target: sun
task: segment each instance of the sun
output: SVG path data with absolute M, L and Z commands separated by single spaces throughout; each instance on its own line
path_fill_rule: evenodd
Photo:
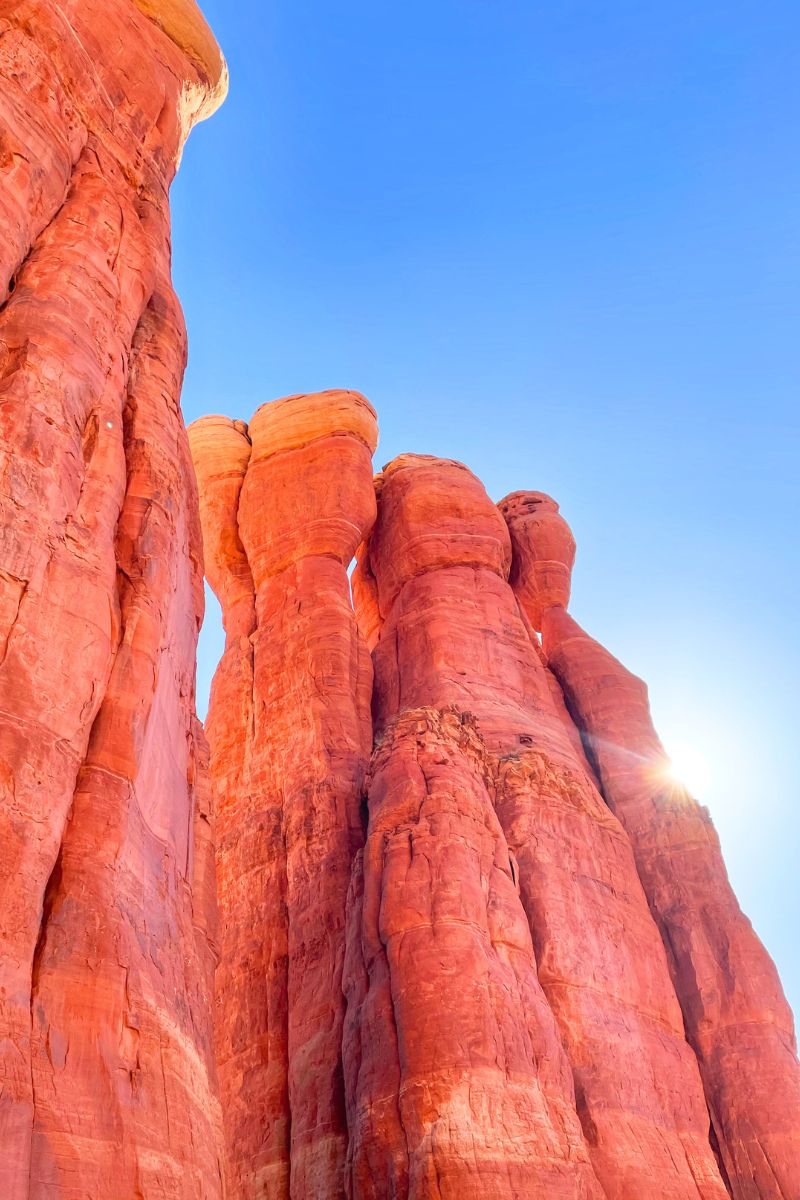
M 687 744 L 677 743 L 669 747 L 669 760 L 666 772 L 672 781 L 682 786 L 696 798 L 702 798 L 707 791 L 711 781 L 711 771 L 706 757 L 694 747 Z

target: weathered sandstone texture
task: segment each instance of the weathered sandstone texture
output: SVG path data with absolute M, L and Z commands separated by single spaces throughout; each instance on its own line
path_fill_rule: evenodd
M 218 809 L 222 961 L 217 975 L 217 1037 L 234 1197 L 469 1200 L 473 1197 L 599 1200 L 772 1200 L 800 1196 L 793 1152 L 800 1106 L 792 1026 L 773 968 L 735 904 L 706 813 L 684 794 L 664 790 L 664 755 L 651 727 L 644 689 L 566 616 L 576 544 L 554 501 L 539 493 L 515 493 L 496 507 L 467 468 L 445 460 L 404 454 L 382 471 L 370 485 L 373 415 L 360 396 L 336 392 L 279 401 L 261 408 L 249 427 L 218 416 L 197 422 L 189 433 L 200 486 L 207 570 L 224 609 L 227 639 L 208 722 Z M 351 608 L 345 573 L 354 553 Z
M 530 933 L 518 892 L 517 869 L 492 804 L 490 762 L 473 717 L 459 707 L 405 707 L 379 739 L 369 778 L 369 834 L 363 856 L 356 860 L 350 899 L 345 985 L 348 1001 L 344 1059 L 350 1132 L 349 1195 L 372 1200 L 393 1197 L 511 1200 L 521 1196 L 602 1200 L 604 1194 L 591 1167 L 576 1111 L 572 1078 L 552 1013 L 538 981 Z
M 508 581 L 512 549 L 505 522 L 477 479 L 461 464 L 406 454 L 389 465 L 378 480 L 379 514 L 369 545 L 369 571 L 375 581 L 382 630 L 374 652 L 376 737 L 380 739 L 402 711 L 453 708 L 476 719 L 484 744 L 494 807 L 513 858 L 522 905 L 531 931 L 541 985 L 556 1018 L 574 1076 L 577 1108 L 595 1173 L 608 1197 L 723 1197 L 725 1193 L 708 1140 L 708 1116 L 695 1059 L 684 1038 L 681 1014 L 669 975 L 664 948 L 646 902 L 627 837 L 598 792 L 570 738 L 563 712 L 553 702 L 551 684 Z M 421 884 L 418 906 L 428 902 Z
M 208 725 L 218 798 L 218 865 L 222 953 L 216 1002 L 218 1051 L 232 1193 L 237 1197 L 343 1197 L 347 1134 L 342 1058 L 343 992 L 346 899 L 354 855 L 363 843 L 362 800 L 364 777 L 372 747 L 370 708 L 373 669 L 352 610 L 347 567 L 376 518 L 371 459 L 377 439 L 376 415 L 363 397 L 348 391 L 275 400 L 259 409 L 248 427 L 216 416 L 193 424 L 190 439 L 201 491 L 204 538 L 210 581 L 222 604 L 227 635 L 225 654 L 214 682 Z
M 215 922 L 212 812 L 203 732 L 194 717 L 195 646 L 202 607 L 202 567 L 196 489 L 178 402 L 187 349 L 182 319 L 170 282 L 168 189 L 190 124 L 213 110 L 226 89 L 224 61 L 193 3 L 136 5 L 128 0 L 22 0 L 0 7 L 0 1195 L 6 1200 L 220 1197 L 221 1133 L 211 1041 Z
M 666 756 L 652 725 L 645 687 L 567 615 L 576 542 L 553 500 L 538 492 L 514 492 L 496 507 L 464 465 L 404 454 L 372 479 L 376 415 L 362 395 L 340 390 L 265 403 L 248 423 L 208 416 L 185 431 L 179 405 L 187 342 L 170 275 L 169 187 L 191 126 L 216 108 L 227 89 L 225 61 L 192 0 L 18 0 L 0 5 L 0 1200 L 619 1200 L 800 1200 L 800 1079 L 793 1025 L 774 967 L 735 901 L 708 813 L 668 777 Z M 223 610 L 226 638 L 205 733 L 195 717 L 194 680 L 204 563 Z
M 530 511 L 555 513 L 553 502 L 532 492 L 526 502 L 517 495 L 500 504 L 509 522 L 515 556 L 514 576 L 520 600 L 542 633 L 547 660 L 563 686 L 569 707 L 581 729 L 606 799 L 628 832 L 646 894 L 664 941 L 688 1039 L 697 1055 L 724 1177 L 735 1200 L 785 1200 L 800 1193 L 800 1082 L 792 1018 L 773 964 L 741 911 L 728 881 L 717 837 L 707 812 L 669 777 L 667 758 L 651 721 L 646 686 L 581 629 L 565 610 L 565 601 L 539 587 L 554 547 L 530 529 Z M 568 577 L 573 557 L 565 524 L 560 517 L 563 577 Z

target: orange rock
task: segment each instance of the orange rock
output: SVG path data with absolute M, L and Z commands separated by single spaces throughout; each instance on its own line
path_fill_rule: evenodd
M 220 416 L 208 416 L 200 419 L 188 427 L 189 444 L 197 477 L 206 577 L 221 603 L 227 648 L 235 646 L 242 637 L 248 638 L 255 625 L 255 596 L 252 576 L 238 528 L 238 508 L 242 485 L 250 458 L 251 446 L 245 423 Z
M 106 1200 L 124 1195 L 194 1198 L 220 1196 L 220 1117 L 210 1039 L 214 919 L 202 737 L 194 717 L 195 646 L 202 605 L 201 551 L 194 482 L 178 403 L 186 350 L 182 318 L 170 284 L 168 189 L 189 124 L 222 96 L 222 59 L 214 78 L 127 0 L 20 0 L 0 16 L 0 394 L 0 816 L 0 1195 L 11 1200 L 83 1194 Z
M 628 840 L 581 765 L 551 695 L 551 685 L 506 578 L 510 563 L 510 538 L 504 521 L 476 478 L 458 463 L 407 455 L 398 459 L 382 472 L 378 518 L 368 548 L 384 625 L 374 653 L 376 736 L 387 736 L 397 715 L 411 709 L 452 707 L 475 716 L 490 759 L 495 808 L 517 866 L 522 902 L 531 928 L 541 984 L 556 1016 L 573 1069 L 578 1108 L 594 1168 L 608 1199 L 725 1197 L 725 1193 L 708 1139 L 708 1117 L 695 1059 L 684 1038 L 681 1014 L 669 975 L 665 952 L 642 890 Z
M 208 579 L 221 604 L 226 635 L 225 650 L 214 677 L 206 726 L 212 756 L 216 815 L 217 878 L 220 908 L 220 957 L 215 980 L 215 1036 L 226 1146 L 241 1148 L 244 1137 L 250 1138 L 252 1156 L 262 1155 L 265 1160 L 276 1153 L 266 1132 L 264 1110 L 253 1104 L 256 1077 L 265 1093 L 272 1078 L 281 1097 L 285 1092 L 285 1044 L 277 1044 L 273 1031 L 282 1025 L 264 1002 L 265 983 L 255 986 L 255 979 L 266 980 L 270 971 L 269 942 L 266 937 L 275 907 L 275 866 L 264 852 L 265 805 L 261 792 L 249 786 L 252 753 L 248 733 L 254 729 L 253 650 L 250 639 L 255 629 L 255 589 L 238 527 L 239 499 L 252 448 L 245 423 L 211 415 L 189 425 L 188 438 L 198 483 L 205 565 Z M 238 1161 L 226 1154 L 226 1169 L 231 1196 L 243 1195 Z M 282 1159 L 285 1128 L 276 1134 Z M 243 1078 L 250 1080 L 249 1092 L 240 1085 Z
M 378 603 L 377 585 L 370 566 L 368 542 L 364 542 L 357 551 L 355 564 L 351 574 L 351 589 L 358 628 L 369 650 L 373 650 L 379 638 L 382 623 Z
M 566 616 L 575 544 L 555 502 L 539 493 L 513 493 L 497 508 L 462 464 L 406 454 L 372 481 L 376 415 L 361 395 L 340 391 L 286 398 L 260 407 L 250 423 L 205 417 L 185 437 L 179 401 L 187 344 L 170 277 L 169 188 L 188 130 L 225 96 L 226 63 L 193 0 L 19 0 L 0 15 L 0 901 L 0 1197 L 4 1200 L 128 1200 L 513 1200 L 783 1200 L 800 1195 L 800 1080 L 791 1017 L 772 964 L 734 900 L 707 812 L 668 785 L 643 686 Z M 223 608 L 227 645 L 213 687 L 206 742 L 193 707 L 202 559 Z M 217 875 L 222 928 L 217 950 Z
M 277 400 L 258 409 L 246 433 L 220 417 L 195 423 L 189 435 L 201 485 L 203 529 L 211 580 L 223 606 L 228 636 L 226 652 L 214 682 L 208 727 L 219 808 L 218 864 L 222 921 L 222 960 L 218 977 L 218 1049 L 233 1195 L 244 1197 L 343 1197 L 347 1133 L 342 1072 L 342 972 L 346 899 L 353 857 L 363 841 L 361 795 L 372 743 L 370 712 L 372 670 L 351 606 L 347 567 L 376 517 L 370 458 L 378 436 L 374 412 L 363 398 L 349 391 Z M 253 594 L 256 613 L 250 629 L 245 615 Z

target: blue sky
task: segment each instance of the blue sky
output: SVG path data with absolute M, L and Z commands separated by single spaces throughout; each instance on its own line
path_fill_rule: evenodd
M 797 754 L 800 451 L 798 302 L 800 161 L 797 151 L 800 8 L 791 2 L 458 0 L 322 3 L 317 0 L 205 0 L 203 6 L 231 64 L 231 94 L 223 110 L 193 133 L 173 192 L 175 274 L 190 332 L 190 363 L 183 400 L 187 420 L 215 411 L 246 419 L 261 402 L 289 393 L 339 386 L 362 390 L 378 408 L 382 433 L 377 465 L 408 449 L 462 459 L 481 476 L 494 499 L 523 486 L 548 491 L 557 498 L 579 541 L 572 610 L 577 620 L 648 681 L 659 728 L 669 749 L 701 760 L 702 798 L 711 808 L 740 900 L 778 963 L 791 1002 L 800 1013 Z M 201 642 L 199 681 L 201 711 L 221 646 L 218 608 L 211 601 Z

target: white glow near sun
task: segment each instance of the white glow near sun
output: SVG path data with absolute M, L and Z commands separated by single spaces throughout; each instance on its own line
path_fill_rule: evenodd
M 683 743 L 671 744 L 668 750 L 670 760 L 669 775 L 674 781 L 687 789 L 694 797 L 702 799 L 710 786 L 711 780 L 711 771 L 706 757 L 694 747 Z

